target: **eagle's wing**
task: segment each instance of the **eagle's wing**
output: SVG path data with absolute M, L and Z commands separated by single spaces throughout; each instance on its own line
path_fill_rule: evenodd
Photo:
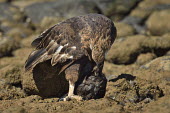
M 32 46 L 36 47 L 36 50 L 31 53 L 26 62 L 25 68 L 28 70 L 33 69 L 33 67 L 37 64 L 46 60 L 52 59 L 51 60 L 51 62 L 52 66 L 57 64 L 58 63 L 62 63 L 68 61 L 73 62 L 79 59 L 83 56 L 84 56 L 84 53 L 81 48 L 82 47 L 81 38 L 78 34 L 76 34 L 74 30 L 65 23 L 66 24 L 62 24 L 62 26 L 58 25 L 56 25 L 50 28 L 45 31 L 37 38 L 32 42 Z M 70 66 L 70 63 L 69 64 Z

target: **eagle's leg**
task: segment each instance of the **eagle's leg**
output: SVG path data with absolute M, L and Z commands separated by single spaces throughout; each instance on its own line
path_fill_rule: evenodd
M 66 78 L 69 82 L 69 89 L 68 96 L 64 97 L 63 100 L 66 101 L 73 99 L 80 100 L 82 100 L 82 97 L 74 94 L 75 86 L 76 81 L 77 81 L 79 76 L 80 64 L 74 64 L 72 65 L 65 70 Z

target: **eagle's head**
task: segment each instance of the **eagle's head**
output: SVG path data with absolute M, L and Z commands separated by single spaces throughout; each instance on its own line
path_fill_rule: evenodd
M 92 49 L 92 59 L 97 63 L 102 63 L 104 61 L 105 57 L 105 51 L 101 48 L 96 45 L 96 47 L 95 45 Z
M 93 46 L 92 51 L 92 57 L 93 61 L 97 64 L 96 65 L 94 68 L 95 72 L 100 75 L 102 72 L 104 62 L 105 58 L 105 50 L 98 46 L 98 45 L 94 45 L 96 46 Z
M 110 39 L 110 37 L 102 38 L 101 39 L 102 35 L 101 37 L 93 39 L 90 44 L 90 48 L 92 52 L 92 58 L 94 62 L 95 62 L 97 67 L 95 68 L 98 68 L 99 71 L 102 71 L 103 66 L 106 54 L 111 47 L 111 46 L 113 43 Z

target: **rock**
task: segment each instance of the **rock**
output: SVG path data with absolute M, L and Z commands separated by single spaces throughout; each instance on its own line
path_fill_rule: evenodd
M 1 78 L 0 83 L 0 87 L 1 91 L 2 89 L 6 89 L 9 85 L 6 81 L 6 80 Z
M 20 44 L 18 42 L 11 38 L 1 37 L 0 38 L 1 42 L 0 43 L 0 57 L 9 56 L 13 55 L 12 54 L 12 50 L 13 51 L 19 48 L 20 46 Z
M 6 82 L 10 84 L 16 85 L 21 84 L 21 74 L 20 69 L 21 71 L 21 66 L 15 65 L 16 66 L 12 65 L 7 65 L 9 66 L 6 66 L 0 69 L 0 76 L 1 74 L 0 79 L 5 79 Z
M 119 20 L 121 19 L 130 12 L 132 8 L 136 6 L 141 0 L 112 0 L 114 1 L 110 0 L 110 1 L 108 0 L 104 1 L 98 0 L 94 0 L 98 5 L 101 10 L 103 14 L 114 19 L 115 20 Z
M 3 88 L 1 89 L 0 90 L 0 100 L 4 100 L 15 99 L 26 97 L 26 95 L 24 91 L 20 88 L 19 87 L 11 86 L 10 84 L 6 83 L 2 85 L 1 83 L 2 86 L 0 88 Z
M 112 62 L 116 64 L 127 64 L 131 63 L 135 61 L 138 55 L 142 50 L 140 49 L 142 49 L 140 45 L 142 45 L 139 43 L 143 42 L 141 41 L 147 37 L 141 35 L 137 35 L 135 36 L 128 37 L 123 40 L 119 42 L 115 42 L 109 51 L 106 57 L 106 60 L 110 62 Z M 135 44 L 134 42 L 135 39 Z
M 138 17 L 131 16 L 127 16 L 122 20 L 120 21 L 131 25 L 138 24 L 138 25 L 142 23 L 142 19 Z
M 145 99 L 156 100 L 163 96 L 164 96 L 162 89 L 160 87 L 153 83 L 148 83 L 150 82 L 141 79 L 132 75 L 128 74 L 122 74 L 117 77 L 113 79 L 109 80 L 110 81 L 108 87 L 113 87 L 114 85 L 114 89 L 112 91 L 108 91 L 106 95 L 109 98 L 114 100 L 120 104 L 124 106 L 129 106 L 128 103 L 136 103 L 136 104 L 145 100 Z
M 169 21 L 170 15 L 170 10 L 165 10 L 157 12 L 152 13 L 152 14 L 147 21 L 146 24 L 148 28 L 148 29 L 152 35 L 162 35 L 166 33 L 170 32 L 170 25 Z
M 21 40 L 21 43 L 23 47 L 27 47 L 28 48 L 29 47 L 30 49 L 32 41 L 39 35 L 32 34 L 34 35 L 31 35 L 28 37 Z
M 24 47 L 26 48 L 23 47 L 19 49 L 18 49 L 13 52 L 13 54 L 16 58 L 20 59 L 21 64 L 20 62 L 20 64 L 24 65 L 25 61 L 27 58 L 29 54 L 33 49 L 34 48 L 30 48 Z M 17 64 L 19 64 L 18 62 Z
M 142 65 L 154 59 L 155 57 L 156 59 L 156 55 L 152 53 L 143 53 L 141 54 L 137 57 L 136 64 L 141 65 Z
M 118 41 L 120 40 L 115 41 L 115 42 L 109 51 L 106 57 L 106 60 L 113 63 L 118 64 L 130 64 L 135 62 L 137 58 L 137 57 L 140 53 L 147 52 L 151 52 L 153 51 L 157 56 L 161 56 L 165 55 L 168 50 L 169 50 L 170 46 L 170 39 L 169 35 L 164 36 L 160 37 L 153 36 L 135 35 L 134 36 L 130 36 L 125 38 L 125 39 Z
M 152 12 L 157 11 L 163 10 L 165 9 L 169 9 L 170 7 L 170 1 L 166 0 L 155 0 L 154 2 L 151 0 L 142 0 L 144 1 L 140 2 L 138 6 L 133 10 L 132 11 L 130 14 L 130 16 L 136 17 L 140 18 L 144 21 Z
M 29 48 L 21 48 L 23 49 L 19 49 L 13 52 L 13 55 L 15 56 L 11 57 L 6 57 L 0 58 L 0 69 L 5 68 L 7 66 L 11 67 L 11 70 L 14 66 L 14 68 L 17 67 L 23 68 L 25 61 L 27 58 L 29 53 L 27 53 L 33 49 Z
M 13 37 L 11 38 L 19 40 L 23 38 L 27 38 L 31 33 L 32 35 L 32 30 L 31 30 L 28 28 L 19 27 L 17 28 L 13 28 L 7 32 L 6 31 L 6 35 L 9 37 Z M 22 33 L 21 31 L 22 28 Z
M 41 22 L 40 24 L 40 28 L 42 31 L 42 32 L 46 29 L 47 29 L 56 24 L 64 20 L 64 18 L 60 17 L 44 17 Z
M 2 32 L 5 36 L 10 37 L 17 40 L 22 40 L 20 39 L 25 38 L 27 37 L 31 34 L 33 33 L 33 29 L 28 25 L 26 24 L 28 23 L 23 23 L 23 21 L 16 22 L 16 21 L 3 20 L 0 26 L 0 27 L 2 30 Z
M 170 51 L 169 51 L 165 54 L 168 56 L 170 56 Z
M 1 17 L 0 15 L 0 21 L 5 20 L 14 21 L 18 21 L 22 20 L 22 14 L 19 8 L 13 5 L 6 3 L 0 3 L 0 13 Z
M 124 23 L 120 22 L 122 23 L 115 23 L 116 28 L 118 29 L 117 32 L 117 36 L 118 38 L 127 36 L 134 35 L 135 31 L 135 30 L 131 25 Z
M 168 113 L 170 108 L 169 109 L 170 101 L 169 99 L 170 97 L 168 94 L 167 96 L 163 97 L 158 100 L 154 102 L 152 102 L 146 106 L 144 107 L 143 112 L 146 113 L 154 113 L 152 112 L 157 113 L 162 113 L 163 112 Z
M 18 106 L 16 107 L 11 107 L 3 111 L 2 113 L 27 113 L 25 110 L 22 106 Z
M 119 75 L 123 73 L 133 73 L 133 70 L 134 72 L 137 68 L 131 65 L 118 65 L 111 63 L 110 63 L 106 61 L 104 64 L 103 71 L 103 72 L 106 76 L 107 80 L 113 79 L 114 78 L 118 76 L 116 75 Z
M 146 34 L 146 28 L 144 24 L 143 26 L 143 20 L 141 18 L 132 16 L 128 16 L 124 18 L 121 22 L 128 24 L 132 26 L 133 26 L 134 30 L 135 28 L 136 33 L 141 34 Z
M 34 22 L 32 23 L 37 23 L 41 22 L 44 17 L 59 17 L 68 18 L 72 17 L 89 13 L 100 13 L 100 11 L 96 4 L 94 2 L 90 1 L 80 1 L 82 0 L 77 1 L 73 2 L 75 1 L 65 0 L 66 1 L 61 0 L 58 0 L 58 1 L 40 2 L 29 5 L 24 9 L 26 14 Z
M 170 56 L 163 56 L 158 58 L 157 58 L 153 60 L 145 65 L 141 66 L 141 68 L 148 69 L 154 69 L 158 71 L 170 71 Z
M 0 27 L 2 31 L 4 34 L 9 31 L 13 29 L 13 28 L 17 26 L 16 23 L 12 22 L 14 21 L 3 20 L 1 23 Z
M 0 0 L 0 2 L 5 2 L 7 0 Z

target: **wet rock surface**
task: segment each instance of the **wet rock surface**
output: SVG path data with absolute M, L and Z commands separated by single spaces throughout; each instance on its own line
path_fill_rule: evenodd
M 96 0 L 86 1 L 58 0 L 31 0 L 27 1 L 17 0 L 0 0 L 0 80 L 0 112 L 5 113 L 26 113 L 30 112 L 37 113 L 52 113 L 57 112 L 62 113 L 81 112 L 89 113 L 93 112 L 104 113 L 112 113 L 133 112 L 148 113 L 152 112 L 159 113 L 163 112 L 168 113 L 170 109 L 170 47 L 169 14 L 170 4 L 169 0 L 116 0 L 112 1 Z M 44 75 L 40 76 L 37 74 L 25 73 L 24 64 L 29 54 L 33 49 L 30 45 L 33 39 L 35 38 L 43 31 L 47 28 L 67 18 L 75 16 L 94 12 L 104 14 L 113 20 L 118 31 L 118 36 L 110 50 L 106 56 L 103 72 L 108 80 L 104 98 L 79 101 L 58 102 L 58 97 L 64 94 L 68 89 L 68 82 L 63 78 L 58 78 L 51 74 L 55 78 L 51 79 Z M 58 87 L 55 80 L 64 81 L 65 85 Z M 34 82 L 39 79 L 39 88 Z

